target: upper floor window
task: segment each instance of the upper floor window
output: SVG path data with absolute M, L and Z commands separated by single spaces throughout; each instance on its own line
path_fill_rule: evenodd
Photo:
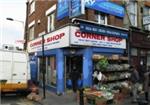
M 146 16 L 150 16 L 150 8 L 148 7 L 144 7 L 143 10 L 143 17 Z M 145 30 L 150 30 L 150 25 L 146 25 L 144 26 Z
M 55 28 L 54 24 L 55 26 L 55 12 L 54 12 L 48 15 L 48 32 L 50 32 L 54 30 Z
M 95 20 L 100 24 L 105 24 L 106 26 L 107 22 L 107 15 L 103 13 L 96 11 L 95 14 Z
M 30 14 L 32 14 L 35 10 L 35 1 L 32 1 L 30 4 Z
M 35 39 L 34 38 L 34 25 L 30 27 L 29 30 L 29 40 Z
M 137 2 L 131 0 L 128 5 L 127 8 L 130 21 L 132 26 L 137 26 Z

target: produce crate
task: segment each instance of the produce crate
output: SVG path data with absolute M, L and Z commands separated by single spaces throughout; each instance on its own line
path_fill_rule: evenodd
M 130 89 L 126 87 L 122 87 L 121 91 L 125 98 L 126 97 L 130 94 Z
M 114 93 L 114 100 L 113 98 L 115 105 L 122 105 L 124 100 L 124 94 L 119 92 L 118 93 Z
M 86 95 L 87 101 L 87 105 L 96 105 L 96 103 L 95 102 L 97 97 L 94 95 Z
M 99 98 L 96 98 L 95 103 L 95 105 L 107 105 L 107 99 L 103 97 Z

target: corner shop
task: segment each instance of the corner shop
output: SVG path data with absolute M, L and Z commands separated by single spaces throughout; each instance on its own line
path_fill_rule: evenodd
M 50 33 L 46 35 L 44 35 L 44 50 L 45 48 L 44 54 L 46 58 L 45 64 L 46 66 L 46 83 L 47 87 L 57 92 L 57 93 L 61 93 L 65 92 L 66 88 L 66 81 L 68 77 L 70 71 L 73 66 L 77 66 L 78 70 L 80 70 L 82 77 L 83 85 L 84 87 L 88 87 L 92 86 L 93 61 L 92 57 L 95 55 L 99 54 L 109 56 L 115 54 L 119 55 L 123 55 L 126 49 L 126 41 L 128 37 L 128 31 L 119 28 L 108 26 L 92 24 L 87 23 L 89 24 L 83 24 L 79 26 L 69 25 L 62 27 L 62 28 Z M 35 60 L 36 72 L 34 75 L 37 75 L 37 80 L 41 80 L 40 62 L 40 58 L 42 54 L 41 50 L 42 38 L 40 37 L 28 43 L 28 51 L 32 57 L 30 58 L 35 57 L 34 61 Z

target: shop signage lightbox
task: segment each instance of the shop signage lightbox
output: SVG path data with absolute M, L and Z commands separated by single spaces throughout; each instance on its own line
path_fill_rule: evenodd
M 111 48 L 115 48 L 126 49 L 126 39 L 121 38 L 117 37 L 102 35 L 98 34 L 90 33 L 81 32 L 79 28 L 77 27 L 71 27 L 71 44 L 74 45 L 78 45 L 89 46 L 104 47 Z
M 48 34 L 44 36 L 44 50 L 47 50 L 52 49 L 65 47 L 69 46 L 69 26 L 68 26 L 64 28 L 63 28 Z M 28 45 L 28 52 L 33 52 L 42 51 L 42 37 L 40 37 L 34 40 L 29 42 Z
M 71 18 L 76 17 L 82 14 L 84 14 L 85 10 L 84 4 L 84 0 L 70 0 L 70 6 L 69 13 L 70 11 L 69 16 Z
M 127 40 L 128 36 L 128 32 L 126 31 L 113 28 L 104 26 L 100 26 L 99 24 L 99 26 L 90 24 L 82 23 L 80 25 L 80 30 L 83 32 L 92 33 L 105 35 L 110 36 L 118 37 L 122 38 L 126 38 Z
M 85 7 L 96 10 L 102 12 L 116 16 L 120 17 L 124 17 L 125 13 L 125 11 L 123 7 L 112 2 L 110 2 L 107 0 L 85 0 Z
M 57 20 L 63 19 L 65 17 L 69 16 L 69 0 L 58 0 L 57 7 Z

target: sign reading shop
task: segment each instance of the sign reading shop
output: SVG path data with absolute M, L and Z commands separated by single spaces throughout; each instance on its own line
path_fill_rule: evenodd
M 66 27 L 61 29 L 53 32 L 44 36 L 44 50 L 54 49 L 56 48 L 60 48 L 64 47 L 69 46 L 69 26 Z M 28 52 L 33 52 L 42 51 L 42 38 L 40 37 L 34 40 L 29 42 L 28 45 Z
M 119 37 L 109 36 L 98 34 L 83 32 L 80 31 L 78 27 L 72 27 L 71 30 L 72 34 L 71 35 L 71 44 L 74 45 L 78 45 L 91 46 L 102 47 L 113 48 L 117 48 L 126 49 L 126 39 L 121 38 Z
M 48 34 L 44 36 L 44 50 L 48 50 L 53 49 L 67 47 L 74 45 L 83 46 L 93 46 L 100 47 L 115 48 L 126 49 L 126 39 L 121 37 L 111 36 L 100 34 L 94 33 L 82 32 L 79 27 L 71 26 L 67 26 L 58 30 Z M 33 52 L 42 51 L 42 37 L 40 37 L 36 39 L 29 42 L 28 45 L 28 52 Z
M 81 23 L 80 26 L 80 30 L 83 32 L 92 33 L 105 35 L 110 36 L 118 37 L 122 38 L 126 38 L 127 40 L 128 36 L 128 32 L 123 30 L 121 30 L 114 28 L 104 26 L 90 25 L 92 24 Z

